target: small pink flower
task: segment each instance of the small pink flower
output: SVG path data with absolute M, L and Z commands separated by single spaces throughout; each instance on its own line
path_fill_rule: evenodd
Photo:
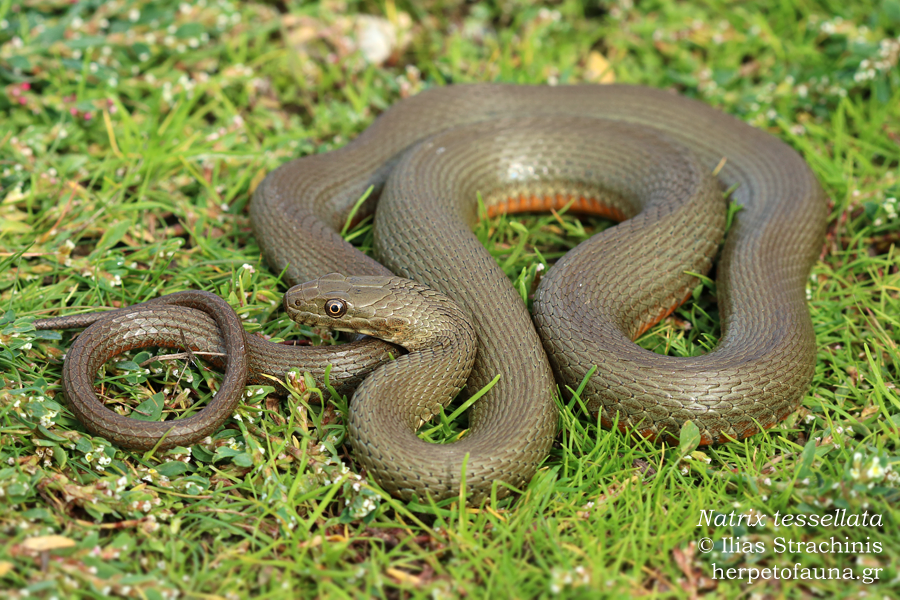
M 70 107 L 70 113 L 72 116 L 76 116 L 78 115 L 78 111 L 76 108 L 72 107 L 71 109 Z
M 20 97 L 18 100 L 21 105 L 25 105 L 27 103 L 27 99 L 24 97 Z
M 84 113 L 83 117 L 87 122 L 87 120 L 91 120 L 92 116 L 92 113 L 88 112 L 87 112 L 85 113 Z
M 24 83 L 21 83 L 20 88 L 25 91 L 30 90 L 30 83 L 26 82 L 22 82 Z

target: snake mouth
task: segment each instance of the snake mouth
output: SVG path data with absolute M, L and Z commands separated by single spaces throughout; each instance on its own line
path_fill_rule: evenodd
M 450 298 L 420 283 L 399 277 L 375 276 L 346 276 L 330 274 L 295 286 L 284 293 L 283 304 L 286 312 L 291 319 L 301 325 L 369 336 L 400 346 L 411 351 L 456 335 L 455 330 L 459 327 L 472 328 L 468 318 Z
M 299 309 L 290 305 L 289 301 L 285 298 L 285 307 L 289 316 L 295 323 L 321 330 L 327 330 L 376 338 L 405 348 L 409 342 L 409 336 L 406 326 L 408 325 L 405 321 L 381 318 L 370 319 L 356 318 L 333 318 L 319 313 L 314 310 Z

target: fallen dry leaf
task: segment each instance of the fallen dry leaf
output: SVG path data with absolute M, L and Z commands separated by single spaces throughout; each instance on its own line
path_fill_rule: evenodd
M 74 547 L 75 541 L 66 537 L 58 535 L 49 535 L 30 538 L 25 540 L 21 545 L 27 549 L 37 551 L 43 551 Z

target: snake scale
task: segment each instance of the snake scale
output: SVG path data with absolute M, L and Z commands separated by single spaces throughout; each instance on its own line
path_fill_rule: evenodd
M 385 489 L 403 498 L 456 496 L 463 480 L 472 503 L 488 496 L 495 481 L 500 495 L 525 486 L 550 449 L 557 430 L 556 387 L 575 389 L 588 377 L 580 396 L 604 424 L 655 438 L 675 437 L 687 419 L 699 425 L 703 444 L 739 439 L 776 424 L 798 406 L 815 368 L 815 338 L 805 299 L 805 283 L 823 240 L 828 207 L 823 192 L 805 161 L 783 142 L 699 102 L 666 91 L 627 85 L 554 87 L 476 84 L 435 88 L 398 103 L 343 149 L 295 160 L 271 172 L 255 191 L 250 208 L 254 231 L 272 269 L 294 285 L 329 273 L 386 279 L 349 283 L 335 274 L 287 292 L 285 307 L 300 299 L 327 312 L 300 318 L 345 329 L 328 309 L 372 294 L 365 286 L 397 276 L 417 281 L 455 301 L 472 323 L 478 348 L 473 360 L 457 355 L 441 368 L 422 358 L 411 371 L 380 363 L 393 346 L 374 339 L 357 340 L 355 350 L 368 357 L 375 383 L 362 385 L 351 402 L 350 437 L 357 458 Z M 535 292 L 533 318 L 499 267 L 473 234 L 479 192 L 490 213 L 562 208 L 612 217 L 623 222 L 585 241 L 551 266 Z M 710 266 L 725 227 L 725 188 L 734 188 L 732 199 L 742 206 L 721 249 L 716 286 L 723 333 L 716 349 L 691 359 L 662 356 L 639 348 L 631 340 L 676 308 Z M 440 375 L 461 380 L 460 371 L 473 366 L 465 386 L 472 394 L 500 375 L 498 383 L 470 409 L 468 434 L 451 445 L 428 444 L 415 437 L 414 428 L 435 406 L 425 398 Z M 375 189 L 360 215 L 375 209 L 375 261 L 344 241 L 339 234 L 353 206 L 370 186 Z M 181 307 L 174 329 L 207 316 Z M 114 426 L 103 431 L 125 446 L 130 440 Z M 221 340 L 210 332 L 203 345 L 221 347 Z M 441 338 L 440 347 L 460 345 L 453 336 Z M 164 318 L 166 307 L 159 305 L 154 318 Z M 391 377 L 375 376 L 391 367 Z

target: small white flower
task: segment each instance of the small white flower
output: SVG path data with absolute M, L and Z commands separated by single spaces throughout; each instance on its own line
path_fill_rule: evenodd
M 886 470 L 881 466 L 880 462 L 877 457 L 873 457 L 871 463 L 866 471 L 866 475 L 868 479 L 873 479 L 880 480 L 885 476 Z

